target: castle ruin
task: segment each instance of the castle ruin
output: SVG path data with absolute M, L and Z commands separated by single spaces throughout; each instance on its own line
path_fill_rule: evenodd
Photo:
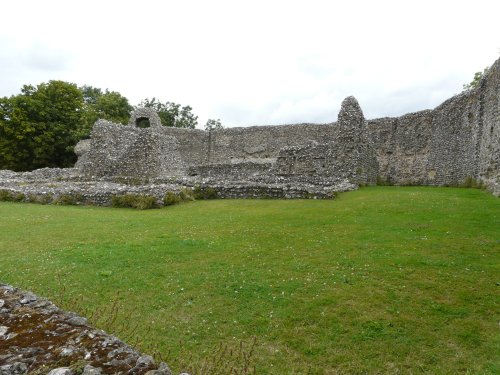
M 158 116 L 152 109 L 144 108 L 133 111 L 129 124 L 124 125 L 102 120 L 96 121 L 89 140 L 81 141 L 74 150 L 80 157 L 74 168 L 65 170 L 42 170 L 24 173 L 3 172 L 0 185 L 16 191 L 23 190 L 12 186 L 19 179 L 42 182 L 56 178 L 65 182 L 64 189 L 86 194 L 93 190 L 96 197 L 104 197 L 108 192 L 140 191 L 160 196 L 166 189 L 175 190 L 185 186 L 209 186 L 216 190 L 219 197 L 272 197 L 283 198 L 310 197 L 325 198 L 337 192 L 377 183 L 404 185 L 462 186 L 468 181 L 483 184 L 495 195 L 500 195 L 500 60 L 496 60 L 477 88 L 455 95 L 434 109 L 407 114 L 399 117 L 365 120 L 361 107 L 353 96 L 343 101 L 337 122 L 327 124 L 305 124 L 218 129 L 209 131 L 166 127 L 162 126 Z

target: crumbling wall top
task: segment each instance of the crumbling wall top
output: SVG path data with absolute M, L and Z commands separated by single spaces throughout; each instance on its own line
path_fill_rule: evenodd
M 338 122 L 341 123 L 351 124 L 353 126 L 357 127 L 361 127 L 365 120 L 362 110 L 358 102 L 354 96 L 349 96 L 343 100 L 340 111 L 338 115 Z
M 129 124 L 138 127 L 150 127 L 157 128 L 161 127 L 161 120 L 159 116 L 155 110 L 151 108 L 143 107 L 145 108 L 139 108 L 132 112 L 130 117 Z

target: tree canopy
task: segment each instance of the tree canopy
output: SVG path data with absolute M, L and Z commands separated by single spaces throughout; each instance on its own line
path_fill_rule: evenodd
M 133 108 L 129 103 L 127 99 L 118 92 L 105 90 L 105 93 L 101 89 L 85 85 L 80 88 L 82 92 L 84 101 L 84 111 L 82 125 L 79 137 L 81 138 L 86 137 L 89 135 L 93 125 L 98 119 L 103 119 L 119 123 L 127 123 Z
M 463 89 L 466 90 L 470 90 L 479 87 L 481 80 L 482 79 L 484 75 L 486 75 L 489 70 L 489 67 L 487 67 L 482 71 L 476 72 L 473 79 L 470 83 L 466 84 L 463 85 Z
M 155 109 L 161 120 L 163 126 L 173 127 L 188 128 L 195 129 L 198 123 L 198 116 L 195 116 L 192 112 L 192 107 L 188 106 L 181 107 L 181 105 L 173 102 L 168 102 L 163 103 L 153 97 L 151 100 L 147 98 L 141 101 L 141 103 L 135 108 L 144 107 L 149 107 Z
M 216 119 L 208 119 L 205 125 L 205 130 L 208 131 L 220 129 L 222 129 L 224 128 L 222 124 L 220 119 L 214 120 Z
M 0 98 L 0 169 L 8 169 L 16 171 L 26 171 L 44 167 L 71 167 L 77 159 L 72 149 L 78 141 L 88 137 L 96 120 L 103 119 L 119 123 L 127 123 L 131 112 L 134 108 L 129 103 L 128 99 L 119 93 L 86 85 L 79 87 L 75 84 L 56 80 L 35 86 L 25 84 L 18 95 Z M 196 128 L 198 117 L 192 113 L 192 108 L 171 102 L 161 102 L 154 98 L 143 100 L 138 107 L 152 107 L 157 111 L 164 126 L 187 128 Z
M 0 168 L 18 171 L 29 170 L 44 167 L 67 167 L 72 165 L 76 158 L 72 149 L 77 141 L 77 135 L 81 126 L 84 101 L 82 93 L 75 84 L 59 81 L 51 81 L 37 86 L 27 85 L 23 86 L 20 94 L 9 98 L 0 98 Z

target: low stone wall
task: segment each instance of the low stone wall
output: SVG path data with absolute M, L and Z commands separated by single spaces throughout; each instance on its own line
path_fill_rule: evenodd
M 87 205 L 110 206 L 114 197 L 128 194 L 150 196 L 156 199 L 155 207 L 162 207 L 164 203 L 163 199 L 168 192 L 178 193 L 186 189 L 193 191 L 197 187 L 210 188 L 216 190 L 218 198 L 265 198 L 288 199 L 331 199 L 339 192 L 354 190 L 359 186 L 349 183 L 347 179 L 337 179 L 331 180 L 318 178 L 314 180 L 309 179 L 305 181 L 291 181 L 287 178 L 276 177 L 270 178 L 267 174 L 261 175 L 257 173 L 250 179 L 242 179 L 237 164 L 235 173 L 240 177 L 234 180 L 230 178 L 226 180 L 219 174 L 212 175 L 213 172 L 226 173 L 228 166 L 224 164 L 219 171 L 216 165 L 209 168 L 209 177 L 186 177 L 174 179 L 163 179 L 159 178 L 143 180 L 121 177 L 108 180 L 94 179 L 86 179 L 76 174 L 74 169 L 46 169 L 23 173 L 8 171 L 0 171 L 0 200 L 48 204 L 75 205 Z M 257 167 L 267 169 L 269 165 Z M 7 194 L 8 200 L 1 196 Z
M 30 172 L 19 173 L 10 171 L 0 171 L 0 190 L 7 191 L 17 197 L 15 201 L 20 201 L 49 204 L 53 203 L 68 204 L 81 204 L 107 206 L 111 204 L 112 197 L 127 194 L 147 195 L 156 197 L 158 206 L 162 205 L 163 198 L 167 192 L 178 192 L 185 186 L 176 182 L 158 181 L 151 182 L 124 178 L 111 180 L 89 179 L 83 179 L 74 173 L 74 169 L 46 169 Z
M 215 182 L 206 184 L 201 186 L 202 189 L 210 189 L 215 192 L 217 198 L 249 199 L 333 199 L 340 192 L 351 191 L 357 189 L 357 185 L 353 185 L 346 181 L 331 185 L 319 186 L 321 185 L 302 184 L 282 182 L 270 183 L 261 183 L 254 181 L 241 181 L 230 183 L 219 183 Z
M 140 353 L 115 337 L 88 325 L 87 320 L 73 313 L 61 310 L 48 300 L 5 284 L 0 284 L 0 375 L 42 374 L 57 375 L 139 374 L 156 375 L 171 375 L 172 373 L 165 363 L 156 364 L 152 357 Z
M 262 175 L 268 175 L 274 163 L 259 163 L 247 161 L 247 162 L 223 164 L 209 164 L 197 166 L 193 166 L 188 169 L 188 176 L 198 176 L 201 178 L 216 178 L 221 181 L 228 180 L 239 180 Z

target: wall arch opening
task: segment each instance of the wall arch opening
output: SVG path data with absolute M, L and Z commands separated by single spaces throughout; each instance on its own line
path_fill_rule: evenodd
M 148 128 L 152 125 L 151 124 L 149 117 L 138 117 L 135 121 L 135 126 L 141 128 Z

